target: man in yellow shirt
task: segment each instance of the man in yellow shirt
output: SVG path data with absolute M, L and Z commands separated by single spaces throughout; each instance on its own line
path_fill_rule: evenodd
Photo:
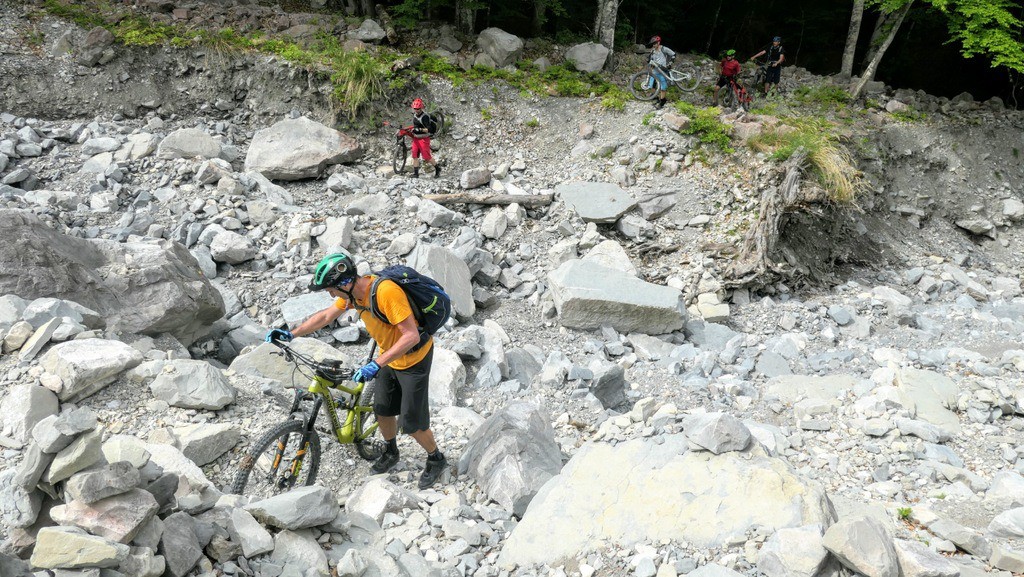
M 386 448 L 384 452 L 371 467 L 375 473 L 385 473 L 400 461 L 396 439 L 400 424 L 402 432 L 411 436 L 427 453 L 427 462 L 418 484 L 421 490 L 432 486 L 447 467 L 447 460 L 437 445 L 430 426 L 428 395 L 433 348 L 432 338 L 420 330 L 405 292 L 394 281 L 386 280 L 378 285 L 376 296 L 378 307 L 390 322 L 383 322 L 370 312 L 370 290 L 376 277 L 372 275 L 358 276 L 354 263 L 346 254 L 330 254 L 318 263 L 309 290 L 325 290 L 336 299 L 333 305 L 315 314 L 292 331 L 277 329 L 270 331 L 266 338 L 287 341 L 293 337 L 307 335 L 334 322 L 344 311 L 353 308 L 357 310 L 369 333 L 379 346 L 380 355 L 356 371 L 353 380 L 363 382 L 378 378 L 374 396 L 374 410 Z

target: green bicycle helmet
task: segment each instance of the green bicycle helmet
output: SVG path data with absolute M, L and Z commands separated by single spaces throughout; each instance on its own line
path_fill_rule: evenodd
M 725 54 L 728 56 L 732 56 L 736 54 L 736 52 L 734 49 L 730 49 L 725 52 Z
M 323 258 L 315 267 L 313 277 L 308 286 L 309 290 L 316 291 L 339 286 L 354 279 L 358 276 L 355 265 L 349 256 L 342 253 L 334 253 Z

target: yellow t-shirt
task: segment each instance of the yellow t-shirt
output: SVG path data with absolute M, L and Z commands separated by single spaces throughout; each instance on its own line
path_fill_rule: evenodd
M 377 291 L 377 303 L 380 310 L 389 320 L 390 324 L 379 320 L 369 309 L 369 294 L 365 300 L 356 301 L 362 319 L 370 336 L 376 341 L 382 352 L 389 350 L 402 337 L 397 325 L 413 314 L 408 298 L 403 290 L 394 281 L 386 280 L 379 284 Z M 413 366 L 425 358 L 432 346 L 432 339 L 419 349 L 404 355 L 388 364 L 395 370 L 403 370 Z M 343 310 L 349 309 L 348 300 L 338 297 L 333 305 L 337 308 Z M 377 278 L 371 275 L 371 283 Z

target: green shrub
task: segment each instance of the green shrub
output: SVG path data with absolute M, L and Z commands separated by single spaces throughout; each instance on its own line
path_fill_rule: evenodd
M 525 122 L 525 126 L 529 127 L 530 128 L 536 128 L 540 126 L 540 121 L 536 118 L 534 117 Z
M 341 52 L 332 55 L 331 67 L 334 72 L 331 77 L 331 81 L 334 85 L 333 95 L 340 102 L 350 118 L 354 118 L 360 107 L 383 94 L 383 86 L 382 81 L 387 75 L 387 69 L 369 54 L 365 52 Z
M 912 107 L 908 106 L 905 109 L 897 110 L 889 114 L 896 119 L 905 122 L 916 122 L 925 120 L 927 118 L 927 114 L 917 110 Z
M 697 136 L 701 144 L 715 147 L 728 155 L 735 151 L 731 146 L 731 128 L 719 120 L 720 109 L 716 107 L 700 108 L 688 102 L 678 101 L 675 105 L 676 110 L 689 117 L 691 121 L 688 128 L 684 129 L 682 133 Z
M 795 99 L 800 102 L 832 107 L 848 104 L 851 100 L 851 96 L 846 90 L 829 84 L 818 84 L 820 85 L 798 87 L 794 92 Z

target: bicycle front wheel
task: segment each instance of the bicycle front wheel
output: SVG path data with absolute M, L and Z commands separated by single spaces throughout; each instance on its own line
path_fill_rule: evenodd
M 395 145 L 392 156 L 392 165 L 396 174 L 401 174 L 404 170 L 406 165 L 408 154 L 407 146 L 404 139 L 400 143 Z
M 642 101 L 648 101 L 653 99 L 656 95 L 658 91 L 658 81 L 648 71 L 642 71 L 633 75 L 630 79 L 629 84 L 629 88 L 634 97 Z
M 278 424 L 267 430 L 251 445 L 242 458 L 231 488 L 232 493 L 245 495 L 255 500 L 265 499 L 298 486 L 313 484 L 319 469 L 321 450 L 319 434 L 313 429 L 305 447 L 300 447 L 305 425 L 301 420 L 290 420 Z
M 672 70 L 672 77 L 679 88 L 685 92 L 690 92 L 695 91 L 702 79 L 702 75 L 699 68 L 691 64 L 682 65 Z
M 366 461 L 373 461 L 380 457 L 386 447 L 381 435 L 377 433 L 377 423 L 376 416 L 372 409 L 373 395 L 373 389 L 371 383 L 367 383 L 359 401 L 359 407 L 366 410 L 361 410 L 357 416 L 359 420 L 354 443 L 357 454 Z
M 723 92 L 721 101 L 723 109 L 728 108 L 734 108 L 736 104 L 736 101 L 734 89 L 730 86 L 726 85 L 722 90 Z

